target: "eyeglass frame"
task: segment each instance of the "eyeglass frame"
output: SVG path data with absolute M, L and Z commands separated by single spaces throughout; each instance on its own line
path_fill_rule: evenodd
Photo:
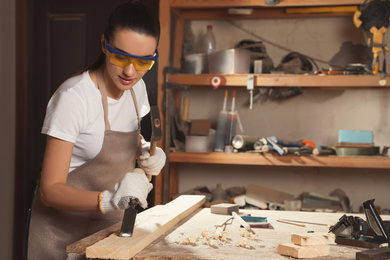
M 157 61 L 159 56 L 158 49 L 156 49 L 155 54 L 153 57 L 149 57 L 134 55 L 127 53 L 116 50 L 111 46 L 109 44 L 107 39 L 105 39 L 105 43 L 107 48 L 110 53 L 113 53 L 126 56 L 129 57 L 139 59 L 150 60 L 155 62 Z

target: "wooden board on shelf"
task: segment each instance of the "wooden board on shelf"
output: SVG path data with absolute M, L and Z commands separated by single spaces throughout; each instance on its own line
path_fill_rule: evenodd
M 246 153 L 212 153 L 206 154 L 196 153 L 174 152 L 169 154 L 169 163 L 192 163 L 215 164 L 248 165 L 281 166 L 321 167 L 359 168 L 375 168 L 390 169 L 390 158 L 382 156 L 304 156 L 288 155 L 284 156 L 272 155 L 266 155 Z
M 321 6 L 344 5 L 359 5 L 363 4 L 364 0 L 326 0 L 328 1 L 320 0 L 284 0 L 279 2 L 279 4 L 272 6 L 266 3 L 266 0 L 250 0 L 252 1 L 244 0 L 170 0 L 171 7 L 176 8 L 206 8 L 229 7 L 280 7 L 303 6 Z
M 388 77 L 385 86 L 379 86 L 380 75 L 311 75 L 275 74 L 249 74 L 254 76 L 254 85 L 260 87 L 295 87 L 318 88 L 327 88 L 331 89 L 338 88 L 390 88 L 390 77 Z M 210 74 L 200 74 L 196 75 L 192 74 L 171 74 L 169 77 L 169 82 L 183 85 L 206 86 L 211 88 L 210 83 L 211 78 L 216 75 Z M 236 74 L 234 75 L 217 75 L 221 77 L 222 81 L 221 87 L 239 87 L 241 86 L 246 88 L 248 74 Z

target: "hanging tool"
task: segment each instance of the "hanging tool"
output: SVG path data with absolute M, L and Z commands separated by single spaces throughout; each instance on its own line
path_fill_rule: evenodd
M 365 0 L 362 6 L 354 13 L 353 22 L 357 28 L 361 27 L 363 29 L 363 33 L 368 46 L 372 48 L 373 57 L 372 66 L 372 73 L 376 75 L 379 71 L 379 56 L 382 51 L 384 54 L 383 64 L 380 85 L 385 84 L 386 66 L 386 57 L 385 51 L 390 51 L 386 45 L 383 41 L 383 37 L 389 26 L 390 10 L 390 4 L 388 0 L 375 0 L 369 1 Z M 367 37 L 366 32 L 372 33 L 370 38 Z
M 253 104 L 253 98 L 254 82 L 254 76 L 252 75 L 248 75 L 247 80 L 247 90 L 249 90 L 250 97 L 249 100 L 250 100 L 249 103 L 249 109 L 252 110 Z
M 127 207 L 125 206 L 119 208 L 126 208 L 123 218 L 120 232 L 119 237 L 132 237 L 134 227 L 137 213 L 136 207 L 139 203 L 138 199 L 134 197 L 128 196 L 126 197 L 122 197 L 118 204 L 122 204 L 128 203 Z M 151 106 L 150 115 L 151 113 L 151 120 L 152 132 L 150 142 L 150 149 L 149 151 L 151 157 L 155 154 L 156 145 L 158 141 L 161 141 L 162 137 L 161 122 L 159 110 L 157 106 Z M 146 174 L 149 181 L 151 181 L 152 177 L 151 175 L 147 174 L 140 168 L 136 168 L 133 172 L 142 172 Z

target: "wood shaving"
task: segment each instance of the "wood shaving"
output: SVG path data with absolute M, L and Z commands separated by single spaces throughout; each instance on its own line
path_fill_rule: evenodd
M 227 244 L 230 239 L 228 237 L 228 232 L 224 231 L 222 227 L 218 227 L 215 231 L 211 231 L 207 229 L 201 231 L 200 236 L 196 235 L 190 236 L 185 238 L 181 240 L 176 241 L 177 244 L 186 245 L 198 245 L 198 243 L 214 247 L 218 245 L 219 246 Z M 258 235 L 247 231 L 248 230 L 242 229 L 244 230 L 240 230 L 240 236 L 244 238 L 241 241 L 237 242 L 236 246 L 249 249 L 255 248 L 251 244 L 251 240 L 256 239 Z M 257 246 L 259 248 L 264 248 L 265 246 L 259 243 Z
M 257 238 L 258 235 L 256 234 L 252 234 L 254 233 L 249 232 L 246 230 L 241 230 L 240 232 L 240 236 L 245 237 L 243 238 L 248 238 L 253 240 L 253 239 Z
M 251 246 L 249 241 L 247 237 L 245 237 L 235 245 L 238 247 L 241 247 L 249 249 L 253 247 Z

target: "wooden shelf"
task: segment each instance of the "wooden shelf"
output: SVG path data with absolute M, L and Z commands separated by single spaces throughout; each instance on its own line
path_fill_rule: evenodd
M 266 4 L 266 0 L 209 0 L 170 0 L 170 6 L 173 8 L 180 8 L 184 9 L 189 8 L 200 8 L 205 9 L 222 7 L 226 8 L 227 7 L 287 7 L 310 6 L 328 6 L 351 5 L 360 5 L 364 3 L 364 0 L 326 0 L 328 1 L 320 0 L 283 0 L 277 5 L 273 5 Z
M 254 74 L 254 84 L 258 87 L 294 87 L 317 88 L 332 89 L 336 88 L 340 89 L 353 88 L 390 88 L 390 77 L 386 77 L 386 83 L 383 87 L 379 85 L 380 75 L 323 75 L 325 74 L 317 75 L 298 75 L 290 74 L 286 75 L 268 74 Z M 222 81 L 221 87 L 246 87 L 247 79 L 248 74 L 221 75 L 203 74 L 171 74 L 168 78 L 168 82 L 182 85 L 203 86 L 207 86 L 211 87 L 210 83 L 213 76 L 219 76 Z
M 367 168 L 390 169 L 390 158 L 381 156 L 302 156 L 288 155 L 284 156 L 255 154 L 251 153 L 211 153 L 205 154 L 197 153 L 171 152 L 169 155 L 169 163 L 190 163 L 213 164 L 238 165 L 271 166 L 289 166 L 312 167 L 327 167 L 350 168 Z

